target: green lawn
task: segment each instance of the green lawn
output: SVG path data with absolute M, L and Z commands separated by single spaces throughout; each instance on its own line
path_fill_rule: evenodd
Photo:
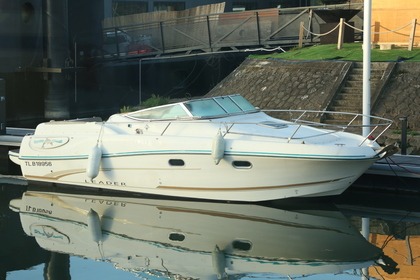
M 336 44 L 320 45 L 301 48 L 302 49 L 296 48 L 292 49 L 284 53 L 280 53 L 265 55 L 254 55 L 251 57 L 260 58 L 276 58 L 288 60 L 338 60 L 361 61 L 363 60 L 362 43 L 349 43 L 343 45 L 342 49 L 338 50 Z M 371 62 L 408 60 L 409 61 L 420 61 L 420 48 L 414 48 L 413 51 L 408 51 L 407 48 L 397 48 L 390 50 L 380 50 L 379 47 L 371 50 Z

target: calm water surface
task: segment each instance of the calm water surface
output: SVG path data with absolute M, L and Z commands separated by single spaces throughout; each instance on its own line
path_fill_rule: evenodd
M 396 279 L 400 278 L 415 279 L 420 276 L 420 212 L 419 197 L 414 194 L 409 196 L 363 192 L 351 189 L 344 194 L 332 200 L 289 200 L 258 204 L 218 203 L 149 198 L 145 197 L 79 189 L 22 186 L 0 182 L 0 226 L 1 248 L 0 261 L 0 279 L 213 279 L 364 279 Z M 361 235 L 362 221 L 369 221 L 369 242 Z

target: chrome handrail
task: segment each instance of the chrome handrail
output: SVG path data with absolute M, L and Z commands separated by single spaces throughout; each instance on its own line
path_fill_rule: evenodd
M 277 138 L 285 139 L 289 142 L 294 139 L 300 139 L 298 140 L 317 137 L 328 134 L 332 134 L 340 131 L 345 132 L 350 129 L 367 127 L 364 124 L 356 124 L 356 122 L 359 118 L 361 122 L 364 116 L 368 116 L 371 120 L 375 120 L 376 123 L 368 125 L 372 130 L 362 141 L 359 145 L 360 146 L 372 137 L 373 133 L 380 130 L 375 139 L 383 135 L 383 133 L 393 124 L 392 120 L 380 117 L 356 113 L 329 111 L 305 110 L 261 110 L 265 113 L 287 113 L 289 118 L 277 118 L 281 121 L 285 121 L 288 126 L 296 125 L 297 127 L 290 134 Z M 157 120 L 137 121 L 133 120 L 133 122 L 108 122 L 109 125 L 127 123 L 130 127 L 136 123 L 165 123 L 162 128 L 160 135 L 163 136 L 172 124 L 188 122 L 190 124 L 201 124 L 204 122 L 209 122 L 220 128 L 223 126 L 225 131 L 224 134 L 243 134 L 240 132 L 232 132 L 231 129 L 236 125 L 258 125 L 261 123 L 253 122 L 228 121 L 224 118 L 220 119 L 215 118 L 209 119 L 199 119 L 187 118 L 189 119 Z M 313 121 L 314 117 L 319 120 L 329 114 L 334 115 L 345 115 L 352 116 L 351 121 L 338 124 L 333 124 L 323 123 L 319 121 Z M 320 128 L 327 130 L 323 133 L 297 138 L 294 137 L 303 125 Z M 250 135 L 266 137 L 268 135 L 259 135 L 255 134 L 249 134 Z M 298 114 L 297 118 L 293 118 L 293 113 Z M 305 119 L 305 116 L 310 117 L 310 120 Z
M 308 110 L 288 110 L 281 109 L 279 110 L 274 109 L 270 110 L 261 110 L 268 114 L 272 112 L 277 113 L 287 113 L 291 116 L 291 113 L 298 113 L 299 115 L 297 119 L 292 119 L 293 122 L 298 123 L 304 123 L 310 126 L 321 126 L 326 128 L 328 127 L 330 128 L 335 127 L 339 128 L 343 131 L 345 131 L 349 128 L 354 128 L 371 127 L 372 129 L 359 145 L 360 146 L 368 140 L 378 128 L 382 126 L 384 127 L 375 138 L 378 138 L 383 135 L 388 128 L 392 125 L 393 121 L 389 119 L 376 116 L 357 113 L 330 111 Z M 354 116 L 348 123 L 340 124 L 329 124 L 318 122 L 312 121 L 300 120 L 307 114 L 314 114 L 322 118 L 329 114 L 334 115 L 343 115 Z M 359 117 L 362 122 L 364 117 L 368 117 L 372 120 L 378 121 L 378 123 L 366 125 L 367 124 L 355 125 L 354 123 Z M 296 130 L 293 135 L 297 132 Z

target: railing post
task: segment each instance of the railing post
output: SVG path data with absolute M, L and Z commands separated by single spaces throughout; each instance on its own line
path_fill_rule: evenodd
M 114 30 L 115 40 L 116 48 L 117 56 L 120 57 L 119 41 L 117 28 L 115 26 Z
M 259 13 L 257 12 L 255 12 L 256 18 L 256 24 L 258 40 L 258 45 L 261 45 L 260 27 L 259 20 Z
M 300 22 L 299 37 L 299 41 L 298 45 L 300 49 L 301 48 L 303 47 L 303 42 L 304 26 L 304 22 L 302 21 Z
M 400 117 L 401 125 L 401 155 L 406 155 L 407 151 L 407 117 Z
M 414 43 L 416 31 L 417 19 L 413 19 L 412 22 L 412 27 L 409 39 L 408 50 L 408 51 L 412 51 Z
M 337 48 L 339 51 L 342 47 L 344 39 L 344 18 L 340 18 L 339 28 L 338 39 Z
M 142 104 L 142 60 L 140 57 L 139 62 L 139 103 L 138 103 L 140 107 Z
M 0 79 L 0 135 L 6 134 L 6 102 L 5 81 L 2 79 Z
M 164 54 L 165 50 L 164 36 L 163 31 L 163 22 L 161 22 L 163 21 L 159 22 L 160 32 L 161 37 L 162 51 Z
M 210 22 L 208 14 L 206 17 L 207 25 L 208 37 L 209 47 L 211 51 L 213 51 L 212 44 L 211 35 Z

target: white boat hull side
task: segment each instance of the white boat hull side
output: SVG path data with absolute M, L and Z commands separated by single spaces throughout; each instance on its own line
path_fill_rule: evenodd
M 359 135 L 339 131 L 320 129 L 274 119 L 261 112 L 198 120 L 191 119 L 182 121 L 141 121 L 121 116 L 113 117 L 111 122 L 51 122 L 38 125 L 34 135 L 27 135 L 23 139 L 18 157 L 15 152 L 10 154 L 11 159 L 21 165 L 22 174 L 30 180 L 169 196 L 230 201 L 262 201 L 293 197 L 304 197 L 338 195 L 348 187 L 379 158 L 377 143 Z
M 293 197 L 308 197 L 338 195 L 344 191 L 373 163 L 374 159 L 358 160 L 336 160 L 285 158 L 254 156 L 226 156 L 216 166 L 211 155 L 176 155 L 143 155 L 107 158 L 103 158 L 98 176 L 92 180 L 87 177 L 85 167 L 88 163 L 86 159 L 46 160 L 45 166 L 23 166 L 25 177 L 31 180 L 67 184 L 152 194 L 203 199 L 242 201 L 261 201 Z M 231 164 L 235 161 L 243 161 L 250 162 L 252 166 L 248 168 L 236 168 Z M 169 166 L 168 160 L 181 158 L 185 162 L 185 166 Z M 51 172 L 52 166 L 55 171 Z

